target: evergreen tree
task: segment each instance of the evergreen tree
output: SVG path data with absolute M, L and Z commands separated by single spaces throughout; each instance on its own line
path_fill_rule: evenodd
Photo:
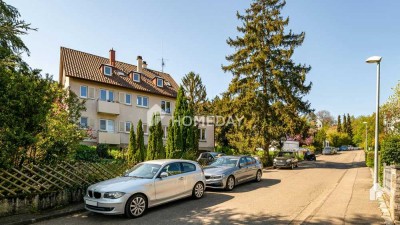
M 166 146 L 166 158 L 170 159 L 173 158 L 174 158 L 175 145 L 176 143 L 174 139 L 175 137 L 175 129 L 174 129 L 172 120 L 169 121 L 169 122 Z
M 338 118 L 337 127 L 337 131 L 338 133 L 342 132 L 342 130 L 341 117 L 339 114 Z
M 351 140 L 353 139 L 353 132 L 351 118 L 349 114 L 347 114 L 347 133 Z
M 305 37 L 305 33 L 296 34 L 285 29 L 288 25 L 290 19 L 282 17 L 281 11 L 285 5 L 285 1 L 275 0 L 255 0 L 246 11 L 244 15 L 237 13 L 237 17 L 241 21 L 241 25 L 237 29 L 241 34 L 234 39 L 230 38 L 226 42 L 235 49 L 234 53 L 225 57 L 230 64 L 222 67 L 224 71 L 233 73 L 233 77 L 225 97 L 229 99 L 230 115 L 239 117 L 244 116 L 244 123 L 234 125 L 227 136 L 231 144 L 240 150 L 245 149 L 253 150 L 258 147 L 263 147 L 269 157 L 268 150 L 273 140 L 277 140 L 286 135 L 292 136 L 303 132 L 305 120 L 300 115 L 310 113 L 310 103 L 302 98 L 311 91 L 311 83 L 306 84 L 306 75 L 312 67 L 302 64 L 295 63 L 292 59 L 295 48 L 301 46 Z
M 130 130 L 129 140 L 128 151 L 128 162 L 133 163 L 137 163 L 139 162 L 136 157 L 137 154 L 136 149 L 137 151 L 136 135 L 134 131 L 134 128 L 132 123 Z
M 342 132 L 347 133 L 348 133 L 348 129 L 347 131 L 348 128 L 346 115 L 344 113 L 343 118 L 343 127 L 342 125 L 343 129 Z
M 202 80 L 199 74 L 195 74 L 194 72 L 189 72 L 189 73 L 185 75 L 182 79 L 182 85 L 184 89 L 189 105 L 193 110 L 195 115 L 199 115 L 204 113 L 205 111 L 205 104 L 207 100 L 206 87 L 203 85 Z
M 136 143 L 137 147 L 136 148 L 136 153 L 135 157 L 137 161 L 137 162 L 141 162 L 145 161 L 145 156 L 146 152 L 145 151 L 144 138 L 144 134 L 143 127 L 141 119 L 140 119 L 137 126 L 137 134 L 136 139 L 137 137 Z
M 195 124 L 193 108 L 189 105 L 185 93 L 184 88 L 181 86 L 178 91 L 176 103 L 174 113 L 174 120 L 173 125 L 168 128 L 169 132 L 167 132 L 175 137 L 168 137 L 169 141 L 167 148 L 168 156 L 173 158 L 180 157 L 187 151 L 198 151 L 197 127 Z
M 165 157 L 165 154 L 162 137 L 163 139 L 163 132 L 161 123 L 160 114 L 158 113 L 154 113 L 156 114 L 153 114 L 151 125 L 149 129 L 150 132 L 149 137 L 147 152 L 146 158 L 147 160 L 151 160 L 163 158 Z

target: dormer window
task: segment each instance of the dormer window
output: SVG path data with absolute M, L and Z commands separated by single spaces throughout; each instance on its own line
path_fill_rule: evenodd
M 109 76 L 113 75 L 112 74 L 112 68 L 109 66 L 104 66 L 104 75 Z
M 140 82 L 140 74 L 138 73 L 133 73 L 133 81 L 138 82 Z
M 161 78 L 157 78 L 157 86 L 159 87 L 163 87 L 163 79 Z

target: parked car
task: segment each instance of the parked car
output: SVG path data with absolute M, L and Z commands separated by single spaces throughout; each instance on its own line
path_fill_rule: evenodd
M 340 152 L 341 151 L 345 151 L 349 150 L 348 147 L 349 146 L 343 145 L 339 147 Z
M 304 154 L 304 160 L 312 161 L 316 161 L 316 157 L 314 152 L 312 152 L 309 150 L 307 150 Z
M 205 179 L 203 171 L 197 162 L 185 160 L 164 159 L 166 160 L 154 160 L 145 162 L 138 164 L 126 172 L 123 176 L 97 183 L 88 187 L 86 195 L 84 198 L 86 209 L 97 213 L 108 214 L 125 214 L 128 218 L 133 218 L 142 216 L 148 208 L 175 200 L 191 196 L 196 199 L 202 198 L 205 190 Z
M 208 165 L 215 161 L 218 157 L 219 156 L 223 156 L 226 154 L 219 152 L 204 152 L 200 154 L 197 160 L 198 163 L 202 165 Z
M 337 153 L 337 149 L 333 147 L 326 147 L 322 150 L 322 154 L 325 155 L 332 155 Z
M 352 145 L 348 145 L 348 150 L 354 150 L 354 147 Z
M 206 183 L 206 188 L 213 188 L 224 189 L 229 191 L 233 190 L 236 185 L 249 181 L 253 180 L 258 182 L 261 181 L 262 175 L 262 164 L 257 160 L 253 157 L 249 156 L 221 156 L 214 162 L 209 166 L 204 168 Z
M 278 153 L 277 157 L 274 158 L 273 163 L 274 168 L 289 168 L 293 169 L 296 167 L 298 167 L 298 160 L 296 157 L 296 153 L 291 151 L 282 151 Z

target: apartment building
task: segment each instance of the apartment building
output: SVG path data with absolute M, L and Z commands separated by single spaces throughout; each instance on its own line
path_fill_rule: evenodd
M 160 112 L 164 133 L 164 140 L 166 140 L 169 120 L 173 118 L 173 114 L 177 93 L 179 86 L 169 74 L 150 69 L 141 56 L 137 56 L 137 65 L 116 61 L 116 51 L 111 49 L 107 58 L 63 47 L 60 49 L 60 61 L 59 80 L 60 84 L 76 93 L 78 97 L 85 100 L 86 108 L 80 119 L 81 129 L 88 129 L 91 134 L 82 144 L 95 145 L 99 143 L 103 143 L 121 146 L 126 146 L 129 141 L 129 134 L 132 124 L 135 130 L 139 120 L 142 120 L 145 137 L 145 144 L 147 144 L 151 120 L 153 113 Z M 199 145 L 199 150 L 214 150 L 214 124 L 198 123 L 200 136 Z

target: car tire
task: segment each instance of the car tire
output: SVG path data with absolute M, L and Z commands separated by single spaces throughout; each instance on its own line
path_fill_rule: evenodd
M 262 178 L 262 174 L 261 170 L 258 170 L 256 174 L 255 182 L 256 180 L 256 182 L 260 182 Z
M 276 169 L 278 167 L 274 166 L 273 165 L 273 169 Z
M 192 193 L 192 197 L 195 199 L 199 199 L 203 197 L 205 191 L 205 187 L 203 183 L 201 182 L 197 182 L 193 188 Z
M 136 218 L 141 216 L 144 215 L 147 210 L 148 204 L 147 197 L 142 194 L 133 194 L 128 200 L 125 206 L 125 215 L 129 218 Z
M 235 180 L 234 175 L 233 177 L 232 175 L 228 177 L 226 182 L 225 189 L 225 190 L 230 191 L 232 191 L 234 189 L 235 185 Z
M 295 166 L 297 169 L 299 167 L 297 162 Z

